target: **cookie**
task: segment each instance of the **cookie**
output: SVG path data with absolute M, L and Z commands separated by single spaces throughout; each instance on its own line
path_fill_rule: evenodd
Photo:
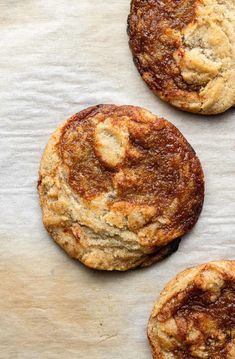
M 217 262 L 212 262 L 188 269 L 177 275 L 166 287 L 161 294 L 160 298 L 156 304 L 150 318 L 148 326 L 148 336 L 152 348 L 153 358 L 158 359 L 191 359 L 195 358 L 222 359 L 235 359 L 235 261 L 219 261 Z
M 147 266 L 161 259 L 178 248 L 179 238 L 190 230 L 196 222 L 201 211 L 204 197 L 204 180 L 201 165 L 194 151 L 177 128 L 167 121 L 141 108 L 130 106 L 98 105 L 79 112 L 59 127 L 51 137 L 45 150 L 41 163 L 38 187 L 45 226 L 52 237 L 70 256 L 78 259 L 88 267 L 104 270 L 126 270 L 140 266 Z
M 157 95 L 163 100 L 185 111 L 203 114 L 216 114 L 224 112 L 235 104 L 235 1 L 233 0 L 132 0 L 130 13 L 128 21 L 129 44 L 132 51 L 135 63 L 143 79 L 153 91 Z

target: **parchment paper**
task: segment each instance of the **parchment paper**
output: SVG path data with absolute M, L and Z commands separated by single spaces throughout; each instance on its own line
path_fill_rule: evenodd
M 183 113 L 165 104 L 155 97 L 142 81 L 133 64 L 128 45 L 126 31 L 126 21 L 129 10 L 129 0 L 0 0 L 0 163 L 0 358 L 39 359 L 55 358 L 78 359 L 151 359 L 146 336 L 147 321 L 155 300 L 168 280 L 178 272 L 189 266 L 211 260 L 235 258 L 234 232 L 235 225 L 235 114 L 233 109 L 220 116 L 206 117 Z M 79 110 L 98 103 L 132 104 L 143 106 L 174 123 L 188 139 L 202 160 L 206 178 L 206 198 L 203 212 L 194 230 L 184 238 L 178 252 L 162 262 L 148 269 L 132 271 L 125 273 L 102 273 L 86 269 L 79 263 L 70 259 L 49 237 L 43 227 L 36 188 L 38 166 L 43 149 L 50 135 L 61 122 Z

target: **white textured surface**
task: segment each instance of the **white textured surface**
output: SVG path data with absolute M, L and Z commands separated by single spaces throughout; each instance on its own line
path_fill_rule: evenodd
M 163 103 L 152 94 L 141 80 L 133 64 L 127 43 L 126 20 L 129 9 L 129 0 L 104 1 L 100 0 L 0 0 L 0 100 L 0 240 L 0 359 L 64 358 L 75 359 L 147 359 L 151 358 L 145 332 L 148 317 L 158 293 L 173 275 L 186 267 L 210 260 L 235 258 L 234 233 L 235 229 L 235 113 L 233 109 L 222 115 L 214 117 L 204 117 L 183 113 Z M 206 198 L 203 213 L 193 232 L 184 239 L 178 252 L 163 262 L 145 270 L 138 270 L 122 274 L 99 273 L 89 270 L 66 256 L 51 240 L 42 226 L 36 186 L 39 161 L 48 137 L 58 124 L 74 113 L 86 107 L 98 103 L 133 104 L 143 106 L 174 123 L 183 133 L 198 153 L 204 168 L 206 179 Z

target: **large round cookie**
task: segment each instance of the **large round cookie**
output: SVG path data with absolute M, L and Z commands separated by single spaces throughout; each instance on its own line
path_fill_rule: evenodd
M 171 123 L 155 116 L 146 110 L 131 106 L 102 105 L 89 108 L 75 115 L 67 121 L 52 135 L 46 148 L 41 163 L 39 185 L 40 201 L 43 213 L 43 223 L 55 241 L 71 256 L 78 259 L 89 267 L 106 270 L 125 270 L 139 266 L 146 266 L 155 262 L 177 249 L 180 237 L 191 229 L 197 220 L 202 208 L 204 193 L 204 182 L 202 168 L 194 151 L 179 131 Z
M 132 0 L 131 11 L 128 22 L 128 31 L 130 38 L 130 45 L 136 65 L 142 77 L 153 91 L 162 99 L 183 110 L 203 114 L 215 114 L 223 112 L 235 104 L 235 0 Z
M 160 298 L 155 306 L 149 321 L 148 330 L 148 334 L 154 359 L 194 359 L 198 358 L 217 359 L 235 359 L 235 261 L 219 261 L 205 264 L 192 268 L 186 270 L 177 275 L 166 287 L 161 294 Z

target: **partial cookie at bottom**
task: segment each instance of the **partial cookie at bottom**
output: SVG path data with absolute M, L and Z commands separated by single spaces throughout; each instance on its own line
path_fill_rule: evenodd
M 154 359 L 192 359 L 196 358 L 221 359 L 235 359 L 235 261 L 219 261 L 217 262 L 212 262 L 188 269 L 177 275 L 164 289 L 155 305 L 148 324 L 148 335 L 151 346 Z

